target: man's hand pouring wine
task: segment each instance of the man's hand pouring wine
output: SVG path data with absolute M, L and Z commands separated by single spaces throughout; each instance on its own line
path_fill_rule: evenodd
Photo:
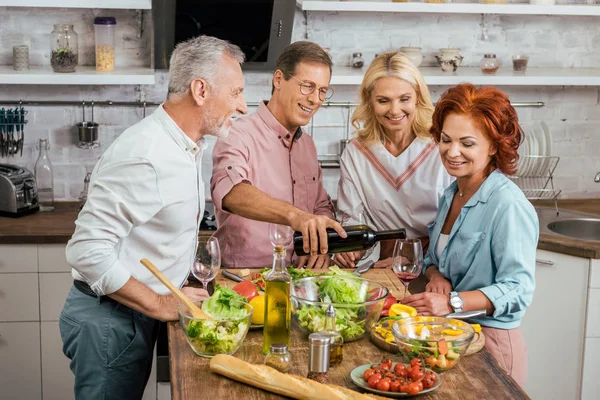
M 312 255 L 325 254 L 328 252 L 327 228 L 333 228 L 343 239 L 348 236 L 340 224 L 336 221 L 326 216 L 320 215 L 313 215 L 305 212 L 294 214 L 290 221 L 290 225 L 295 231 L 303 233 L 303 245 L 304 251 Z

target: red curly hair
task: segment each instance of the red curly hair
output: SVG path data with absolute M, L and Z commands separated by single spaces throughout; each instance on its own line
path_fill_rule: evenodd
M 483 132 L 492 143 L 492 147 L 496 150 L 485 173 L 490 174 L 495 168 L 507 175 L 512 175 L 516 173 L 519 156 L 517 150 L 524 138 L 524 133 L 518 122 L 518 116 L 507 95 L 494 87 L 484 87 L 478 88 L 469 83 L 463 83 L 447 90 L 436 104 L 432 119 L 432 125 L 430 132 L 436 142 L 440 142 L 442 129 L 444 121 L 448 115 L 454 113 L 469 117 Z

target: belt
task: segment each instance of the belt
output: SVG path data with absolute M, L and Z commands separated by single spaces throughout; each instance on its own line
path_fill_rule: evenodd
M 79 280 L 74 280 L 74 286 L 82 293 L 95 298 L 99 297 L 90 287 L 87 283 Z

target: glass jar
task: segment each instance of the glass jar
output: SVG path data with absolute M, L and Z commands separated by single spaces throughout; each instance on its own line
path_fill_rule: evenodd
M 74 30 L 72 24 L 55 24 L 50 36 L 51 58 L 51 65 L 54 72 L 66 73 L 69 72 L 75 72 L 78 61 L 78 38 L 77 34 Z
M 108 72 L 113 71 L 115 64 L 115 51 L 114 40 L 116 25 L 116 19 L 113 17 L 96 17 L 94 22 L 95 30 L 95 46 L 96 68 L 97 71 Z
M 53 168 L 48 155 L 49 144 L 47 139 L 42 138 L 38 140 L 37 148 L 39 151 L 39 155 L 34 167 L 35 177 L 40 211 L 54 211 L 53 173 Z
M 270 352 L 266 355 L 264 363 L 269 366 L 276 369 L 281 372 L 287 373 L 290 369 L 291 365 L 291 356 L 287 348 L 287 344 L 272 344 L 270 347 Z
M 356 52 L 352 54 L 351 66 L 354 68 L 362 68 L 364 65 L 364 59 L 361 52 Z
M 480 66 L 482 73 L 487 74 L 492 74 L 496 73 L 499 68 L 499 62 L 495 54 L 485 54 L 481 61 L 480 62 Z

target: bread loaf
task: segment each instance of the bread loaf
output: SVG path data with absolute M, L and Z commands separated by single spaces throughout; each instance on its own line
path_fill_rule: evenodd
M 213 357 L 210 362 L 210 370 L 236 380 L 269 391 L 296 399 L 317 400 L 358 400 L 387 399 L 383 397 L 367 394 L 362 394 L 352 390 L 331 384 L 323 384 L 297 375 L 281 373 L 275 369 L 265 365 L 255 365 L 232 356 L 219 354 Z

